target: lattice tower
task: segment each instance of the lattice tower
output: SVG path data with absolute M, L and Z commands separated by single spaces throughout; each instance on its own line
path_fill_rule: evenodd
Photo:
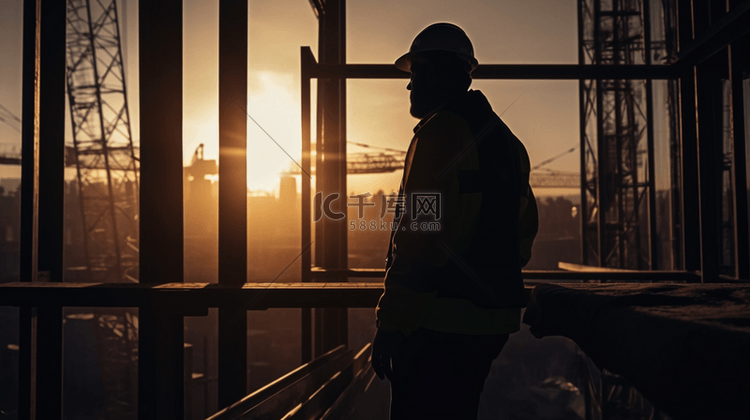
M 90 281 L 112 282 L 137 279 L 138 207 L 138 161 L 131 131 L 116 0 L 67 0 L 67 87 L 73 134 L 73 142 L 68 159 L 74 162 L 77 177 L 78 195 L 81 211 L 86 269 Z

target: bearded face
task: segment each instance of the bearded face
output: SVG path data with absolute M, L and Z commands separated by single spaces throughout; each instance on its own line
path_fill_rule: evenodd
M 471 80 L 466 73 L 462 73 L 446 66 L 444 62 L 435 60 L 424 56 L 413 56 L 411 62 L 411 78 L 407 88 L 410 92 L 410 113 L 414 118 L 422 119 L 438 107 L 467 90 Z

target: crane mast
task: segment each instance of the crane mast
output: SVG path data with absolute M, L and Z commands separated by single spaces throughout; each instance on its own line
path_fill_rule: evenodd
M 77 192 L 81 215 L 86 276 L 88 281 L 115 282 L 137 279 L 138 230 L 137 225 L 138 199 L 138 163 L 131 130 L 116 1 L 67 0 L 67 30 L 66 49 L 67 69 L 66 80 L 74 143 L 69 148 L 68 160 L 73 161 L 76 170 Z

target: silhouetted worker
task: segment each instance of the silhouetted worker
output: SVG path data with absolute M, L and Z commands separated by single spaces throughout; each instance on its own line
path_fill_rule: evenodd
M 391 420 L 412 419 L 476 419 L 480 395 L 492 363 L 512 333 L 520 329 L 520 309 L 526 305 L 520 268 L 528 262 L 537 228 L 537 208 L 529 183 L 530 162 L 524 146 L 494 112 L 482 92 L 467 89 L 471 83 L 471 73 L 477 66 L 471 42 L 462 29 L 450 23 L 436 23 L 423 30 L 414 40 L 409 51 L 394 63 L 398 68 L 412 73 L 409 85 L 412 117 L 420 119 L 407 153 L 386 264 L 385 289 L 376 310 L 378 330 L 373 342 L 372 365 L 379 378 L 387 376 L 391 383 Z

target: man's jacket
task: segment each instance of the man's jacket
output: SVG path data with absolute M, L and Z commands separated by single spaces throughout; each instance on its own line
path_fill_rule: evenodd
M 376 310 L 379 328 L 402 331 L 407 336 L 420 327 L 448 332 L 471 334 L 499 334 L 517 331 L 520 310 L 525 304 L 521 267 L 531 258 L 531 246 L 538 227 L 536 203 L 529 184 L 530 161 L 524 146 L 494 112 L 480 91 L 468 91 L 422 119 L 417 126 L 407 154 L 399 195 L 401 200 L 396 212 L 386 264 L 385 291 Z

